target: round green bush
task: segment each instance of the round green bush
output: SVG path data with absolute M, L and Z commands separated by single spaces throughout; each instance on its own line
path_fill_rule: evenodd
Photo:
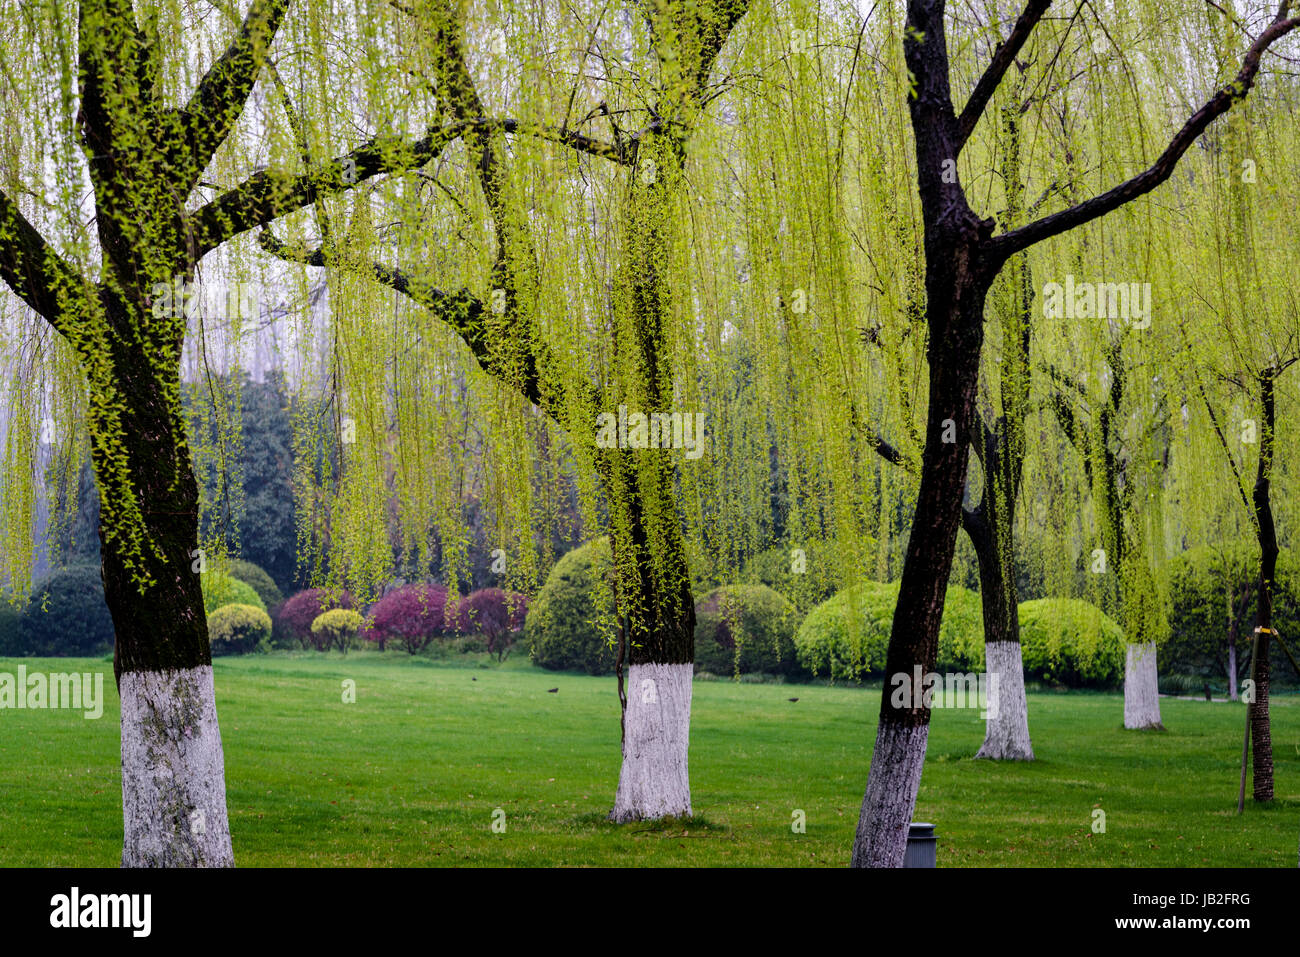
M 609 599 L 601 601 L 598 592 L 609 587 L 602 579 L 607 579 L 612 570 L 612 559 L 607 539 L 601 538 L 588 543 L 564 555 L 555 565 L 527 614 L 523 633 L 533 661 L 541 667 L 552 670 L 582 670 L 593 675 L 609 674 L 614 671 L 615 657 L 612 628 L 597 624 L 598 608 L 608 607 Z
M 260 609 L 265 613 L 267 609 L 257 591 L 250 585 L 232 576 L 216 571 L 206 571 L 200 576 L 205 612 L 210 615 L 214 611 L 224 606 L 234 604 L 248 605 Z
M 946 591 L 943 618 L 940 629 L 938 656 L 936 666 L 939 671 L 982 671 L 985 666 L 983 611 L 980 595 L 969 589 L 951 584 Z
M 1127 642 L 1120 626 L 1096 606 L 1080 599 L 1046 598 L 1021 603 L 1018 609 L 1023 665 L 1027 676 L 1074 686 L 1110 687 L 1123 678 Z
M 860 678 L 867 673 L 883 671 L 889 635 L 888 622 L 883 613 L 897 592 L 897 587 L 886 583 L 863 582 L 841 591 L 816 607 L 808 614 L 795 636 L 795 644 L 800 663 L 815 675 L 830 675 L 833 679 Z
M 271 630 L 271 620 L 264 610 L 252 605 L 236 603 L 221 606 L 208 615 L 208 631 L 213 656 L 245 654 L 266 649 L 269 645 Z
M 790 601 L 766 585 L 730 585 L 713 589 L 696 603 L 695 654 L 695 669 L 723 676 L 750 674 L 768 674 L 794 677 L 807 673 L 798 661 L 793 640 L 798 623 L 798 612 Z
M 863 582 L 841 591 L 811 611 L 796 634 L 795 643 L 799 662 L 815 675 L 829 674 L 834 679 L 861 679 L 864 675 L 884 672 L 899 583 Z M 980 670 L 984 666 L 982 614 L 978 595 L 958 586 L 950 586 L 945 596 L 945 609 L 940 631 L 937 667 L 941 669 Z
M 359 647 L 360 640 L 358 634 L 364 620 L 358 612 L 348 609 L 334 609 L 321 614 L 312 623 L 311 628 L 317 647 L 323 649 L 336 648 L 345 655 L 349 648 Z
M 79 565 L 57 570 L 37 584 L 19 617 L 16 656 L 99 656 L 112 648 L 115 636 L 111 615 L 105 601 L 100 568 L 93 565 Z
M 227 569 L 230 576 L 252 587 L 257 593 L 268 613 L 284 601 L 284 595 L 269 574 L 260 566 L 252 562 L 241 559 L 228 561 Z
M 279 605 L 273 612 L 273 645 L 277 647 L 317 647 L 310 626 L 323 612 L 337 608 L 355 608 L 356 602 L 347 590 L 328 588 L 315 588 L 297 592 Z M 381 642 L 379 650 L 384 650 Z

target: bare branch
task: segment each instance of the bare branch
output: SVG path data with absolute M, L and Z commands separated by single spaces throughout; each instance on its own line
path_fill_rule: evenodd
M 907 468 L 909 464 L 898 450 L 882 437 L 871 432 L 867 437 L 868 444 L 876 451 L 878 455 L 886 461 L 897 466 Z
M 1195 383 L 1210 419 L 1212 425 L 1234 477 L 1236 486 L 1248 514 L 1254 522 L 1255 514 L 1248 496 L 1242 473 L 1211 403 L 1203 381 L 1197 376 Z M 1178 326 L 1189 355 L 1192 355 L 1192 347 L 1185 328 L 1180 322 Z
M 333 262 L 322 248 L 312 249 L 299 244 L 289 245 L 280 241 L 267 229 L 257 235 L 263 249 L 282 260 L 315 267 L 331 265 L 355 268 L 428 309 L 439 320 L 454 330 L 475 357 L 483 371 L 499 381 L 516 389 L 531 402 L 543 409 L 556 408 L 556 401 L 548 402 L 542 390 L 537 361 L 530 351 L 530 361 L 524 370 L 513 369 L 500 347 L 499 339 L 485 320 L 484 303 L 465 289 L 452 294 L 400 269 L 350 255 Z M 544 347 L 534 344 L 533 350 L 544 360 L 551 359 Z
M 1050 6 L 1052 0 L 1030 0 L 1008 36 L 998 47 L 957 120 L 955 144 L 959 152 L 966 142 L 1009 68 Z
M 621 142 L 617 145 L 564 128 L 523 123 L 515 119 L 492 120 L 484 118 L 465 121 L 466 125 L 496 128 L 504 132 L 519 135 L 526 135 L 567 146 L 577 151 L 610 160 L 624 166 L 633 166 L 632 156 L 625 143 Z
M 1123 183 L 1096 197 L 1003 234 L 988 241 L 986 248 L 995 261 L 1000 261 L 1039 242 L 1090 222 L 1151 191 L 1168 179 L 1183 155 L 1213 121 L 1246 96 L 1254 83 L 1263 55 L 1271 45 L 1300 25 L 1300 18 L 1286 18 L 1289 2 L 1283 2 L 1270 26 L 1262 32 L 1246 53 L 1241 69 L 1233 81 L 1215 93 L 1180 129 L 1164 152 L 1152 166 Z
M 386 266 L 375 261 L 366 261 L 363 265 L 365 271 L 374 279 L 425 307 L 460 334 L 476 355 L 480 355 L 480 348 L 485 332 L 481 319 L 484 309 L 483 303 L 466 290 L 449 293 L 400 269 Z M 324 267 L 331 264 L 323 249 L 319 247 L 313 249 L 301 244 L 284 244 L 268 228 L 258 233 L 258 241 L 262 248 L 281 260 L 314 267 Z M 356 257 L 348 257 L 349 262 Z

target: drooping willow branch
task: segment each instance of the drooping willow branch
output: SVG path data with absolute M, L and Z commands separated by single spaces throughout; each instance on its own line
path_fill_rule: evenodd
M 204 205 L 189 217 L 190 241 L 196 259 L 241 233 L 270 223 L 274 220 L 309 205 L 321 196 L 341 193 L 374 176 L 405 171 L 427 165 L 463 133 L 464 123 L 451 123 L 430 130 L 420 139 L 412 142 L 389 136 L 375 137 L 351 152 L 319 164 L 303 173 L 263 170 Z
M 184 132 L 190 153 L 190 165 L 183 183 L 183 194 L 189 194 L 220 145 L 225 141 L 242 112 L 260 72 L 267 59 L 267 54 L 289 5 L 289 0 L 255 0 L 244 20 L 239 32 L 222 55 L 203 77 L 181 115 Z
M 1042 241 L 1093 221 L 1150 192 L 1170 178 L 1181 158 L 1212 122 L 1225 113 L 1237 102 L 1245 98 L 1255 81 L 1263 54 L 1276 42 L 1300 26 L 1300 18 L 1287 18 L 1290 0 L 1283 0 L 1273 20 L 1247 50 L 1240 69 L 1233 81 L 1220 89 L 1183 125 L 1157 160 L 1145 170 L 1101 195 L 1002 234 L 988 241 L 987 248 L 994 261 L 999 262 Z

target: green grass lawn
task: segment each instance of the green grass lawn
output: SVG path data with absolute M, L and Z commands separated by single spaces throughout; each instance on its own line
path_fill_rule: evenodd
M 685 826 L 608 825 L 619 766 L 619 722 L 614 679 L 541 672 L 523 660 L 438 662 L 367 652 L 346 657 L 305 654 L 218 659 L 216 675 L 234 848 L 239 866 L 496 865 L 846 865 L 870 758 L 879 692 L 858 687 L 695 682 L 690 760 L 695 820 Z M 978 710 L 935 711 L 916 818 L 938 825 L 940 866 L 1295 866 L 1300 825 L 1300 704 L 1294 696 L 1273 699 L 1277 799 L 1235 816 L 1244 706 L 1162 698 L 1165 733 L 1124 732 L 1120 694 L 1031 694 L 1030 721 L 1037 762 L 1013 765 L 970 760 L 983 736 Z M 100 721 L 69 711 L 0 711 L 0 860 L 5 865 L 116 866 L 121 845 L 118 707 L 111 666 L 103 660 L 27 660 L 29 671 L 103 670 L 107 703 Z M 342 703 L 342 680 L 356 681 L 356 703 Z M 1106 834 L 1091 832 L 1096 807 L 1105 810 Z M 791 833 L 792 812 L 806 815 L 806 834 Z M 497 807 L 505 811 L 505 834 L 490 828 Z M 13 672 L 17 660 L 0 660 L 0 670 Z

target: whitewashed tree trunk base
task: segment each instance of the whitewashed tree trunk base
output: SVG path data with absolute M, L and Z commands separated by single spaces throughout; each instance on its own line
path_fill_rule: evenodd
M 1234 702 L 1238 701 L 1237 672 L 1237 661 L 1236 648 L 1235 643 L 1229 646 L 1228 676 L 1229 692 L 1229 699 Z
M 906 726 L 882 721 L 879 725 L 851 860 L 852 867 L 901 867 L 904 860 L 909 827 L 914 810 L 928 741 L 928 725 Z
M 120 679 L 121 715 L 121 751 L 124 827 L 123 867 L 228 867 L 234 865 L 226 805 L 223 752 L 216 712 L 212 667 L 208 666 L 162 672 L 125 672 Z
M 627 673 L 627 705 L 624 721 L 623 761 L 611 820 L 617 822 L 691 816 L 688 757 L 693 664 L 652 664 L 631 665 Z
M 1158 694 L 1157 654 L 1154 643 L 1149 642 L 1142 644 L 1128 644 L 1127 649 L 1124 690 L 1124 728 L 1134 730 L 1163 729 L 1159 707 Z
M 976 756 L 977 759 L 1011 760 L 1034 760 L 1029 730 L 1021 646 L 1017 641 L 996 641 L 986 643 L 986 673 L 997 676 L 996 686 L 991 681 L 987 705 L 986 737 Z

